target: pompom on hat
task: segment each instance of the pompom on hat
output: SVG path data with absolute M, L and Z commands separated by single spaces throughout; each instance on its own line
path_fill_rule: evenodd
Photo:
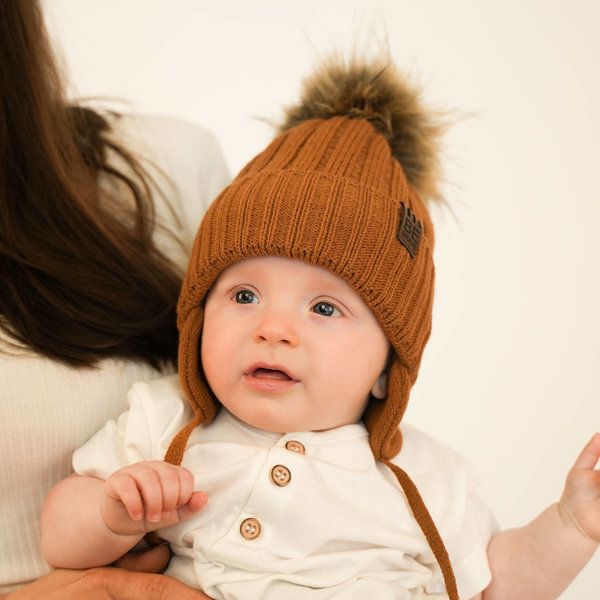
M 247 165 L 211 205 L 199 228 L 178 305 L 179 349 L 179 379 L 194 411 L 194 420 L 174 438 L 164 460 L 180 464 L 189 435 L 195 426 L 212 422 L 220 405 L 203 377 L 200 358 L 204 300 L 215 281 L 228 266 L 242 259 L 270 255 L 299 259 L 326 269 L 345 280 L 372 310 L 393 348 L 389 369 L 388 397 L 384 400 L 370 399 L 364 418 L 375 458 L 385 463 L 396 474 L 416 518 L 440 564 L 451 600 L 457 600 L 456 584 L 444 544 L 416 488 L 406 473 L 390 461 L 401 450 L 400 424 L 431 328 L 434 283 L 433 228 L 424 200 L 437 199 L 439 174 L 437 144 L 442 128 L 433 114 L 423 109 L 417 94 L 388 62 L 344 62 L 338 59 L 329 61 L 305 82 L 300 103 L 288 109 L 286 120 L 273 142 Z

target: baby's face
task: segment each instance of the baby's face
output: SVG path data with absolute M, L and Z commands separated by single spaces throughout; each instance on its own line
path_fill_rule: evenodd
M 209 385 L 224 406 L 237 417 L 254 427 L 273 432 L 324 430 L 356 422 L 361 418 L 371 390 L 379 387 L 379 378 L 385 367 L 389 344 L 373 314 L 358 294 L 341 279 L 328 271 L 295 259 L 267 256 L 238 261 L 223 272 L 207 296 L 201 347 L 203 369 Z

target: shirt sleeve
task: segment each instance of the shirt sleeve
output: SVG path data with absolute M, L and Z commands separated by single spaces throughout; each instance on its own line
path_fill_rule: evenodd
M 129 410 L 120 415 L 118 419 L 109 421 L 81 447 L 76 450 L 73 456 L 73 468 L 77 474 L 105 479 L 119 469 L 136 462 L 150 460 L 162 460 L 170 442 L 175 435 L 192 417 L 192 412 L 188 405 L 178 384 L 177 375 L 149 382 L 139 382 L 133 385 L 128 396 Z
M 403 443 L 401 452 L 394 460 L 411 478 L 416 485 L 436 525 L 448 552 L 456 579 L 461 599 L 469 600 L 486 588 L 492 578 L 487 558 L 487 548 L 489 541 L 499 527 L 488 506 L 483 502 L 478 493 L 478 478 L 472 466 L 458 453 L 432 437 L 408 425 L 402 425 Z M 438 587 L 443 586 L 441 571 L 436 569 L 438 582 L 432 582 L 431 591 L 439 593 Z

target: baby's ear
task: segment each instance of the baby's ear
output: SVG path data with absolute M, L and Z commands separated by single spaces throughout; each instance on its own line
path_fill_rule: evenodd
M 388 372 L 387 367 L 380 375 L 377 379 L 373 386 L 371 390 L 371 394 L 377 399 L 382 400 L 386 398 L 388 393 Z

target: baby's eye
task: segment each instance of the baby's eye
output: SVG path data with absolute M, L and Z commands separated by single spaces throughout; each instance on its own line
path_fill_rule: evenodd
M 246 290 L 241 290 L 235 293 L 235 302 L 242 304 L 248 304 L 257 303 L 258 299 L 252 291 Z
M 312 307 L 312 311 L 320 315 L 325 316 L 341 316 L 340 312 L 333 304 L 326 302 L 322 301 L 317 303 Z

